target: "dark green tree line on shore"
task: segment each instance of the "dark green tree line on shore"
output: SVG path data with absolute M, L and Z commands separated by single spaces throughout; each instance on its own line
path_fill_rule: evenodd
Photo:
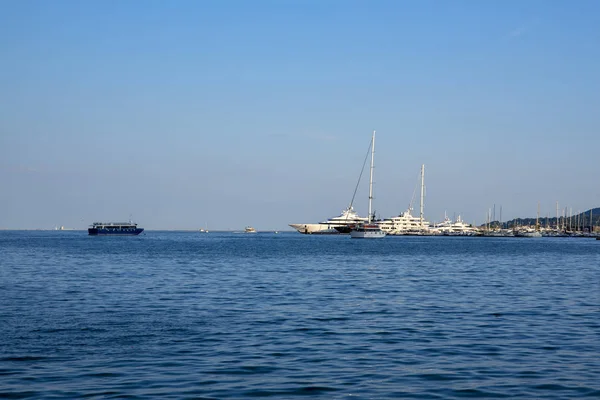
M 565 226 L 565 229 L 575 231 L 589 231 L 591 225 L 592 226 L 600 230 L 600 208 L 596 208 L 568 217 L 560 216 L 558 219 L 558 225 L 561 229 Z M 511 229 L 520 226 L 535 226 L 537 221 L 541 227 L 557 228 L 557 218 L 556 217 L 541 217 L 537 220 L 536 217 L 521 218 L 517 218 L 507 221 L 502 222 L 498 221 L 493 221 L 489 223 L 489 227 L 496 228 Z M 483 224 L 482 227 L 484 227 L 488 224 Z M 590 218 L 590 210 L 591 212 L 591 221 Z

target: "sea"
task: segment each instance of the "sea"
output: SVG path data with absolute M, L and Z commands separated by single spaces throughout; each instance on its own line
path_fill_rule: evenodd
M 600 398 L 600 241 L 580 238 L 392 237 L 376 240 L 359 240 L 344 236 L 312 236 L 289 232 L 221 233 L 147 231 L 136 237 L 93 237 L 82 231 L 0 231 L 0 399 L 243 399 L 268 397 L 276 399 L 309 398 L 340 399 L 443 399 L 488 398 L 550 399 Z

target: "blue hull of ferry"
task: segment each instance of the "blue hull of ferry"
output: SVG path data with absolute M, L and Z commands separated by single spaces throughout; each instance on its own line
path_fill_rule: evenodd
M 125 236 L 131 236 L 138 235 L 143 232 L 144 228 L 126 229 L 106 229 L 88 228 L 88 234 L 96 236 L 97 235 Z

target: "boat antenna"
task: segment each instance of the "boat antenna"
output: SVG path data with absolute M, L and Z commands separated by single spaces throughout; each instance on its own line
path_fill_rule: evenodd
M 352 207 L 361 179 L 362 175 L 364 171 L 366 164 L 367 161 L 371 151 L 372 141 L 371 139 L 370 142 L 369 147 L 365 156 L 361 170 L 352 198 L 350 203 L 349 208 L 353 208 Z M 348 219 L 348 215 L 347 214 L 346 219 L 347 220 Z

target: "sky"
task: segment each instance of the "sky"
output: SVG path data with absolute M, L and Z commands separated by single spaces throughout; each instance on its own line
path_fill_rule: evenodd
M 0 0 L 0 229 L 85 228 L 94 221 L 134 220 L 147 229 L 180 229 L 239 230 L 250 224 L 258 230 L 289 230 L 288 223 L 314 223 L 339 214 L 351 201 L 373 129 L 376 133 L 373 207 L 381 218 L 397 215 L 411 204 L 418 214 L 419 170 L 425 164 L 425 217 L 432 222 L 459 215 L 468 223 L 482 224 L 490 208 L 502 209 L 502 218 L 535 217 L 540 203 L 540 216 L 556 215 L 556 202 L 576 212 L 600 206 L 598 155 L 600 148 L 600 2 L 539 0 L 467 1 L 290 0 L 270 1 L 60 1 Z M 353 204 L 361 216 L 367 214 L 368 180 L 363 177 Z

